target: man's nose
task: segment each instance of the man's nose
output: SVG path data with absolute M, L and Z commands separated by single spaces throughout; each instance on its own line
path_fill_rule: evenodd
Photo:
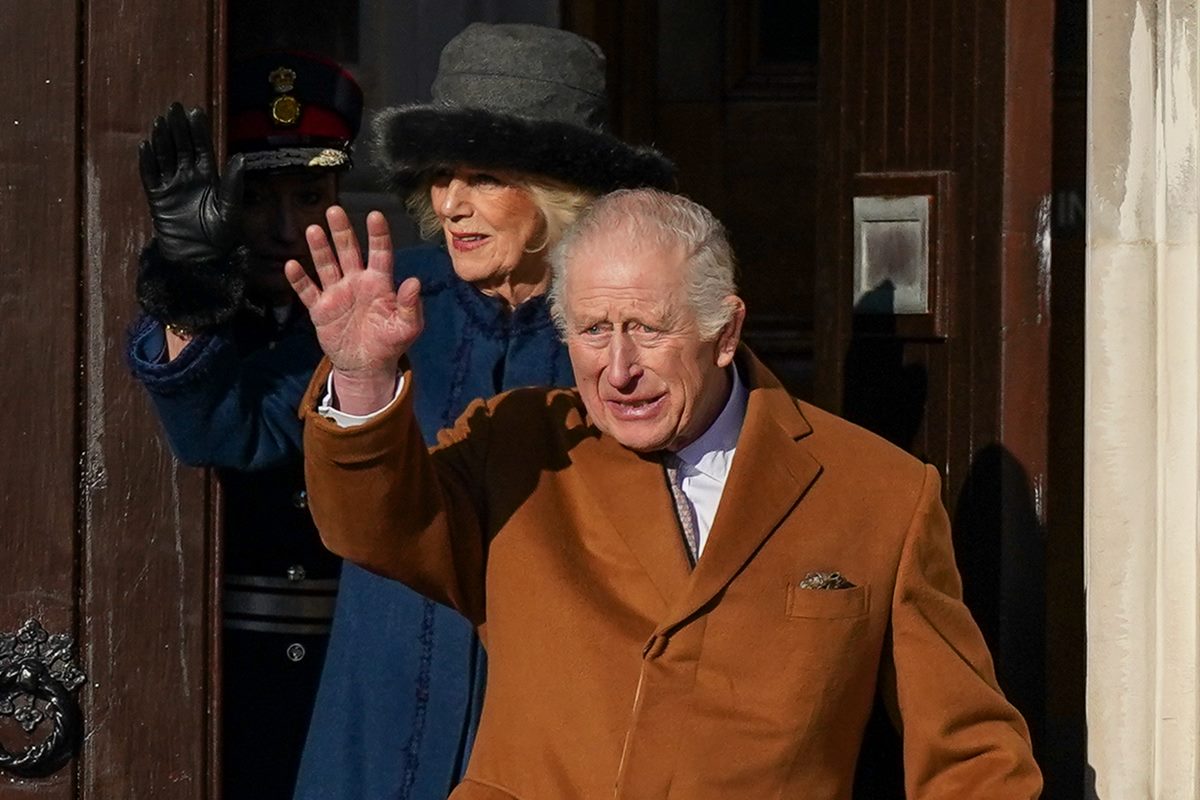
M 624 332 L 615 332 L 609 343 L 609 362 L 607 372 L 609 382 L 615 388 L 623 389 L 628 388 L 642 373 L 636 344 Z

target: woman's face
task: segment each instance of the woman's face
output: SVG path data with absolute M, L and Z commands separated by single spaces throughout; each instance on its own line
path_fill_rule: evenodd
M 483 170 L 459 167 L 435 174 L 430 189 L 432 207 L 440 222 L 456 275 L 485 291 L 500 285 L 544 282 L 546 271 L 544 244 L 545 230 L 544 220 L 529 191 L 515 182 L 516 174 L 502 170 Z

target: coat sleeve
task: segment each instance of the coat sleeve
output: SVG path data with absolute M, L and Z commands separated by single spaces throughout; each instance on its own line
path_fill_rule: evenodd
M 221 311 L 220 322 L 184 326 L 202 329 L 175 360 L 166 361 L 163 325 L 152 313 L 143 313 L 130 332 L 126 358 L 134 378 L 145 387 L 176 458 L 188 465 L 252 471 L 276 467 L 300 457 L 303 431 L 297 412 L 306 387 L 322 355 L 314 333 L 306 329 L 284 337 L 272 346 L 242 355 L 230 332 L 229 315 Z M 152 285 L 166 281 L 169 286 L 158 293 L 165 297 L 186 296 L 189 284 L 169 284 L 180 268 L 143 255 L 143 278 L 151 264 Z M 395 284 L 430 264 L 429 248 L 414 248 L 396 253 Z M 240 305 L 241 288 L 227 302 Z M 156 253 L 152 246 L 145 253 Z
M 1027 726 L 1019 712 L 1002 696 L 987 646 L 962 598 L 961 582 L 954 560 L 948 517 L 940 501 L 940 480 L 935 469 L 926 465 L 923 489 L 905 537 L 892 604 L 891 659 L 883 668 L 883 696 L 895 705 L 902 733 L 907 798 L 956 800 L 963 797 L 1038 798 L 1042 785 L 1040 772 L 1033 758 Z
M 479 400 L 470 405 L 453 428 L 443 431 L 432 453 L 426 449 L 413 409 L 413 374 L 407 370 L 401 395 L 385 411 L 358 427 L 342 428 L 316 411 L 317 401 L 324 392 L 328 366 L 323 364 L 315 375 L 303 402 L 305 469 L 310 508 L 322 539 L 330 550 L 368 570 L 402 582 L 420 594 L 455 609 L 478 626 L 484 622 L 484 575 L 486 555 L 482 477 L 486 464 L 490 417 L 488 403 Z
M 228 322 L 244 304 L 249 253 L 245 246 L 236 247 L 226 255 L 209 261 L 193 262 L 172 262 L 163 257 L 156 238 L 141 253 L 136 289 L 137 298 L 145 313 L 152 318 L 195 332 L 208 332 Z
M 321 354 L 313 335 L 289 335 L 272 348 L 264 348 L 244 356 L 224 329 L 197 336 L 175 360 L 167 361 L 163 355 L 165 344 L 162 324 L 144 315 L 131 332 L 127 354 L 133 376 L 145 387 L 174 453 L 184 464 L 243 470 L 266 469 L 299 457 L 302 429 L 297 413 L 300 400 Z

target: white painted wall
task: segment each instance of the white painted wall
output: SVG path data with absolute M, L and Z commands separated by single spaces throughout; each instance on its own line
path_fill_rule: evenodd
M 1088 654 L 1087 699 L 1089 762 L 1096 775 L 1096 797 L 1106 800 L 1196 800 L 1200 795 L 1196 749 L 1200 741 L 1197 682 L 1200 659 L 1197 534 L 1200 481 L 1200 254 L 1197 213 L 1200 172 L 1196 159 L 1200 120 L 1198 109 L 1197 3 L 1193 0 L 1091 0 L 1089 42 L 1087 338 L 1085 408 L 1085 516 Z

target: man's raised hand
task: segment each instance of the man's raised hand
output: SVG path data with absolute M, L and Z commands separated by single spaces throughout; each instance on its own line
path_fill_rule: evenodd
M 320 226 L 310 226 L 305 233 L 316 271 L 316 282 L 295 259 L 288 261 L 284 268 L 289 282 L 310 314 L 320 344 L 333 366 L 334 388 L 340 410 L 353 414 L 366 414 L 382 408 L 393 398 L 399 360 L 419 335 L 424 325 L 417 278 L 409 278 L 393 289 L 393 254 L 388 224 L 383 214 L 374 210 L 367 216 L 368 256 L 365 268 L 358 242 L 345 210 L 333 205 L 326 213 L 333 244 Z

